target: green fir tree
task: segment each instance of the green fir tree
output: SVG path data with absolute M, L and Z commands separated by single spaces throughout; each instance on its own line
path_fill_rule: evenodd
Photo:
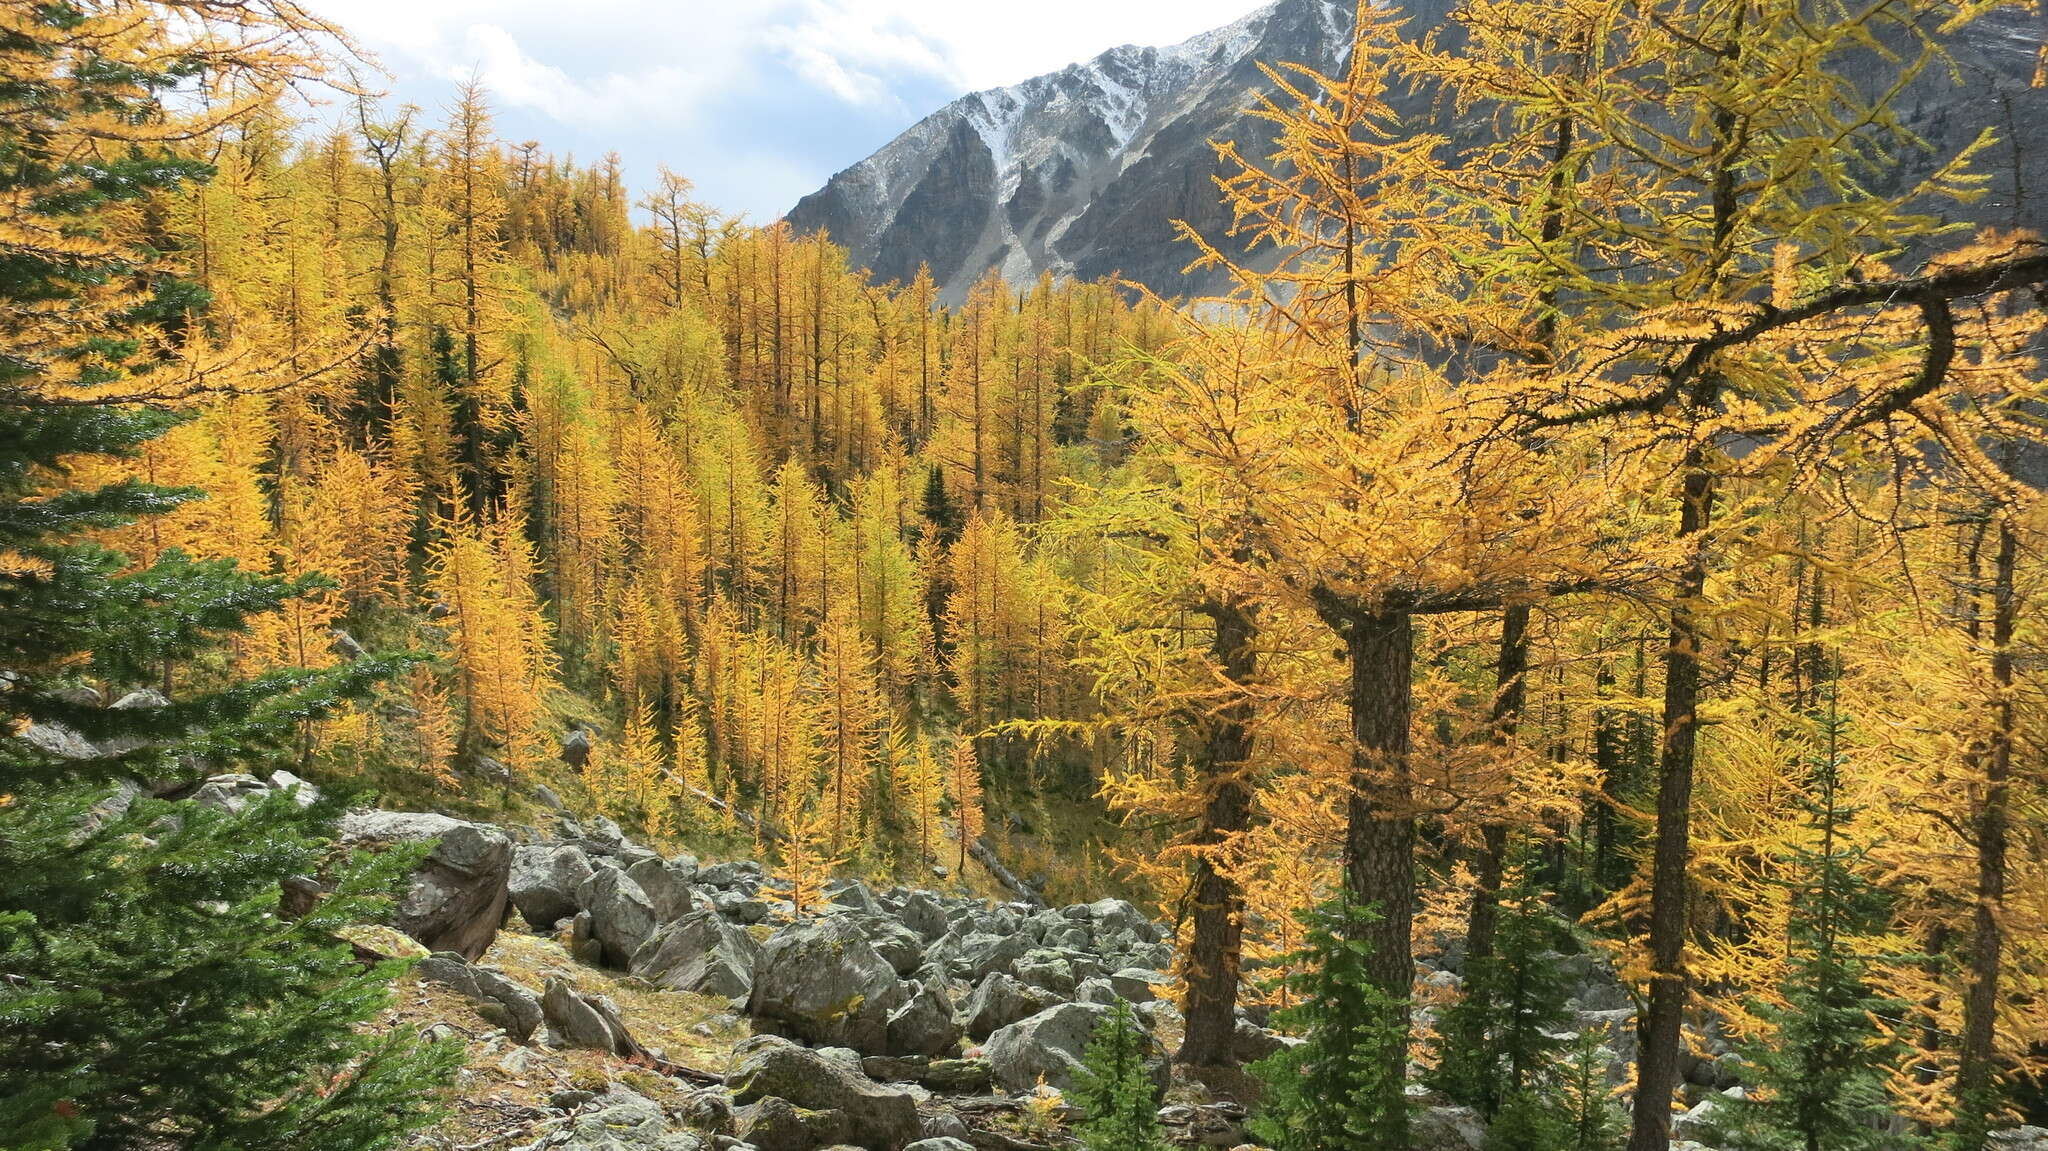
M 1883 1021 L 1901 1019 L 1907 1005 L 1874 992 L 1865 976 L 1874 958 L 1864 950 L 1888 925 L 1890 902 L 1885 892 L 1865 876 L 1868 845 L 1856 842 L 1852 832 L 1857 809 L 1846 805 L 1840 792 L 1847 724 L 1832 708 L 1816 720 L 1819 750 L 1812 760 L 1805 806 L 1808 835 L 1789 858 L 1790 954 L 1778 1002 L 1758 1004 L 1755 1010 L 1772 1027 L 1768 1038 L 1742 1051 L 1753 1068 L 1746 1099 L 1736 1102 L 1728 1128 L 1732 1145 L 1746 1151 L 1889 1151 L 1911 1145 L 1890 1105 L 1885 1079 L 1903 1050 Z
M 1087 1117 L 1076 1125 L 1075 1133 L 1085 1151 L 1167 1151 L 1164 1132 L 1157 1117 L 1157 1097 L 1147 1061 L 1152 1045 L 1130 1005 L 1119 998 L 1097 1023 L 1083 1056 L 1083 1066 L 1076 1074 L 1072 1098 Z
M 1389 998 L 1373 985 L 1367 967 L 1369 948 L 1360 931 L 1376 913 L 1339 898 L 1302 918 L 1307 929 L 1304 948 L 1289 960 L 1299 969 L 1284 981 L 1298 1005 L 1275 1014 L 1278 1026 L 1301 1033 L 1306 1041 L 1253 1064 L 1250 1070 L 1263 1081 L 1267 1090 L 1249 1129 L 1275 1151 L 1323 1151 L 1328 1148 L 1407 1148 L 1409 1126 L 1404 1082 L 1388 1082 L 1378 1069 L 1387 1065 L 1386 1046 L 1405 1042 L 1405 1004 Z
M 1625 1118 L 1608 1085 L 1607 1074 L 1613 1055 L 1600 1033 L 1588 1026 L 1571 1040 L 1553 1070 L 1555 1099 L 1565 1126 L 1560 1145 L 1567 1151 L 1615 1151 L 1621 1145 Z
M 1530 1141 L 1555 1111 L 1548 1098 L 1554 1063 L 1567 1041 L 1559 1037 L 1570 1022 L 1569 991 L 1557 947 L 1571 945 L 1568 929 L 1547 906 L 1527 867 L 1520 867 L 1502 892 L 1492 953 L 1467 960 L 1461 999 L 1440 1015 L 1436 1065 L 1428 1083 L 1453 1101 L 1471 1106 L 1494 1124 L 1513 1104 L 1513 1124 L 1532 1130 L 1530 1137 L 1499 1145 L 1517 1148 L 1549 1145 Z
M 155 54 L 155 71 L 102 54 L 126 42 L 83 27 L 109 5 L 31 4 L 0 38 L 12 75 L 42 78 L 0 88 L 0 181 L 9 202 L 49 233 L 83 238 L 71 246 L 0 237 L 0 734 L 0 1105 L 0 1148 L 277 1148 L 340 1151 L 391 1146 L 428 1116 L 458 1053 L 401 1035 L 373 1039 L 355 1028 L 389 1002 L 390 964 L 366 971 L 333 935 L 341 924 L 377 915 L 408 859 L 336 860 L 331 844 L 334 807 L 281 794 L 240 815 L 151 799 L 130 779 L 175 782 L 222 771 L 268 772 L 286 758 L 301 723 L 374 686 L 406 661 L 368 657 L 325 671 L 282 670 L 242 683 L 207 678 L 222 638 L 322 581 L 271 579 L 173 552 L 145 567 L 89 541 L 90 532 L 164 513 L 201 494 L 129 482 L 60 491 L 53 482 L 77 456 L 122 456 L 177 424 L 180 414 L 109 399 L 107 390 L 142 394 L 174 369 L 170 349 L 207 300 L 146 243 L 100 243 L 116 217 L 209 176 L 206 166 L 168 148 L 137 143 L 71 148 L 70 118 L 150 125 L 165 94 L 209 75 L 206 55 Z M 336 891 L 297 920 L 280 914 L 280 880 L 325 870 Z M 101 702 L 146 684 L 175 691 L 115 708 Z M 121 6 L 120 23 L 169 19 L 163 12 Z

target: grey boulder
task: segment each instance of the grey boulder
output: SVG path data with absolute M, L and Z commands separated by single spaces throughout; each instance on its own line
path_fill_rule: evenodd
M 781 928 L 763 945 L 755 970 L 748 1012 L 756 1017 L 776 1022 L 787 1033 L 816 1044 L 845 1045 L 863 1053 L 886 1054 L 888 1018 L 909 998 L 893 967 L 870 945 L 857 926 L 836 916 L 794 923 Z
M 1487 1141 L 1486 1125 L 1472 1108 L 1460 1106 L 1433 1106 L 1412 1112 L 1410 1144 L 1415 1151 L 1481 1151 Z
M 598 1049 L 620 1057 L 634 1056 L 640 1049 L 620 1019 L 616 1006 L 604 997 L 585 995 L 576 991 L 560 978 L 549 980 L 541 1000 L 542 1012 L 555 1046 Z
M 192 796 L 193 803 L 234 813 L 241 813 L 250 802 L 268 793 L 269 785 L 254 775 L 231 773 L 209 777 Z
M 609 865 L 598 866 L 577 889 L 577 900 L 591 916 L 593 938 L 599 943 L 604 962 L 616 967 L 625 968 L 636 953 L 656 932 L 658 921 L 652 902 L 636 882 L 624 871 Z
M 734 1103 L 744 1105 L 771 1098 L 785 1100 L 797 1107 L 813 1111 L 835 1111 L 845 1116 L 851 1136 L 875 1151 L 896 1151 L 919 1138 L 920 1125 L 915 1098 L 911 1093 L 877 1084 L 855 1069 L 778 1037 L 757 1035 L 734 1048 L 735 1070 L 727 1077 Z M 747 1136 L 744 1119 L 740 1134 Z
M 984 1046 L 996 1087 L 1014 1093 L 1032 1089 L 1042 1076 L 1046 1083 L 1068 1093 L 1074 1089 L 1074 1074 L 1081 1066 L 1082 1056 L 1097 1024 L 1109 1010 L 1094 1004 L 1070 1003 L 1055 1006 L 997 1031 Z M 1153 1083 L 1155 1098 L 1165 1092 L 1170 1071 L 1166 1059 L 1147 1035 L 1147 1071 Z
M 925 958 L 925 944 L 916 934 L 896 920 L 885 915 L 856 913 L 841 917 L 856 925 L 874 948 L 900 976 L 908 977 L 916 971 Z
M 1155 970 L 1144 968 L 1124 968 L 1111 973 L 1107 979 L 1119 996 L 1134 1004 L 1149 1002 L 1157 998 L 1155 985 L 1168 983 L 1168 977 Z
M 393 925 L 432 951 L 451 951 L 473 961 L 488 948 L 505 917 L 508 905 L 508 879 L 513 855 L 511 842 L 497 829 L 432 813 L 351 812 L 340 821 L 341 840 L 353 844 L 384 844 L 434 842 L 435 846 L 413 874 L 411 887 L 396 908 Z
M 508 880 L 509 898 L 527 923 L 536 929 L 546 931 L 562 919 L 573 917 L 580 909 L 576 896 L 580 885 L 592 875 L 593 867 L 586 853 L 577 847 L 569 845 L 524 845 L 516 848 Z
M 626 873 L 641 889 L 651 902 L 658 923 L 670 923 L 693 910 L 693 896 L 688 877 L 694 874 L 694 862 L 687 876 L 658 858 L 647 858 L 628 866 Z
M 886 1041 L 889 1054 L 935 1056 L 957 1054 L 961 1030 L 954 1020 L 953 1007 L 943 988 L 934 981 L 923 986 L 900 1008 L 887 1018 Z
M 912 892 L 904 899 L 900 913 L 901 921 L 906 927 L 915 932 L 927 943 L 935 941 L 947 933 L 948 923 L 945 909 L 931 893 L 921 890 Z
M 416 965 L 415 972 L 419 977 L 448 987 L 476 1002 L 480 1013 L 488 1020 L 504 1028 L 516 1042 L 527 1043 L 543 1022 L 544 1014 L 540 1001 L 532 992 L 493 968 L 473 966 L 457 953 L 441 952 L 430 956 Z
M 634 955 L 630 970 L 660 987 L 722 997 L 743 1006 L 752 993 L 754 968 L 761 948 L 745 931 L 728 923 L 714 912 L 700 911 L 685 916 L 661 930 Z
M 23 729 L 15 736 L 35 749 L 48 755 L 67 760 L 82 760 L 95 758 L 102 754 L 100 750 L 78 733 L 61 723 L 45 722 L 32 724 Z
M 566 1142 L 549 1144 L 551 1151 L 701 1151 L 709 1145 L 698 1136 L 685 1131 L 673 1130 L 666 1115 L 658 1104 L 614 1083 L 606 1094 L 594 1100 L 594 1109 L 576 1117 Z
M 984 979 L 968 997 L 961 1011 L 964 1027 L 968 1035 L 975 1038 L 985 1038 L 997 1030 L 1036 1014 L 1048 1005 L 1036 990 L 1025 986 L 1008 974 L 997 972 Z

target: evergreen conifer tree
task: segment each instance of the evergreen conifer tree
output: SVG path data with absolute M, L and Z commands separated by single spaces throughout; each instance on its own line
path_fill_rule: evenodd
M 1560 1144 L 1567 1151 L 1612 1151 L 1620 1145 L 1625 1117 L 1608 1088 L 1607 1073 L 1613 1055 L 1600 1032 L 1589 1027 L 1582 1029 L 1570 1043 L 1556 1066 L 1556 1103 L 1565 1126 Z
M 926 483 L 921 502 L 921 513 L 940 542 L 949 545 L 958 538 L 962 525 L 962 519 L 947 490 L 943 468 L 933 464 L 928 470 Z
M 1322 1151 L 1333 1148 L 1406 1148 L 1408 1125 L 1404 1082 L 1383 1082 L 1386 1046 L 1404 1043 L 1406 1027 L 1402 1005 L 1387 998 L 1372 982 L 1362 929 L 1376 914 L 1339 896 L 1333 902 L 1304 915 L 1304 948 L 1292 958 L 1297 970 L 1284 981 L 1298 1005 L 1275 1014 L 1278 1026 L 1301 1031 L 1306 1041 L 1262 1060 L 1249 1069 L 1267 1085 L 1261 1108 L 1249 1127 L 1253 1133 L 1276 1151 Z
M 1566 937 L 1565 927 L 1548 908 L 1525 865 L 1502 894 L 1493 952 L 1467 962 L 1462 998 L 1441 1014 L 1436 1066 L 1430 1084 L 1456 1102 L 1472 1106 L 1497 1127 L 1505 1112 L 1514 1111 L 1509 1128 L 1542 1126 L 1552 1111 L 1545 1100 L 1555 1057 L 1566 1041 L 1556 1038 L 1569 1021 L 1568 996 L 1556 948 Z M 1534 1131 L 1506 1145 L 1529 1146 Z
M 1167 1144 L 1157 1116 L 1154 1087 L 1145 1063 L 1150 1042 L 1128 1003 L 1119 998 L 1096 1025 L 1083 1057 L 1083 1066 L 1077 1073 L 1073 1097 L 1087 1116 L 1074 1129 L 1085 1151 L 1166 1151 Z
M 1879 1021 L 1901 1018 L 1907 1005 L 1876 993 L 1865 977 L 1875 957 L 1861 951 L 1864 941 L 1883 934 L 1891 911 L 1886 893 L 1863 874 L 1866 849 L 1850 837 L 1856 810 L 1843 802 L 1841 788 L 1845 757 L 1841 745 L 1847 724 L 1831 706 L 1828 713 L 1815 719 L 1821 749 L 1813 758 L 1809 794 L 1801 801 L 1807 813 L 1808 841 L 1791 850 L 1789 956 L 1778 1003 L 1758 1004 L 1757 1011 L 1772 1026 L 1773 1036 L 1743 1051 L 1754 1069 L 1749 1097 L 1737 1102 L 1729 1132 L 1733 1145 L 1745 1151 L 1873 1151 L 1908 1145 L 1888 1105 L 1887 1076 L 1902 1050 Z
M 395 672 L 406 661 L 367 657 L 319 672 L 283 668 L 243 682 L 211 682 L 193 666 L 250 619 L 330 583 L 317 577 L 276 580 L 171 550 L 144 567 L 88 539 L 91 532 L 167 512 L 200 493 L 130 482 L 61 488 L 55 483 L 81 457 L 126 455 L 181 420 L 148 400 L 191 391 L 177 347 L 207 300 L 203 289 L 178 277 L 147 231 L 148 201 L 210 175 L 171 142 L 222 126 L 254 104 L 207 109 L 197 123 L 166 110 L 159 96 L 202 75 L 228 91 L 244 80 L 260 91 L 299 68 L 286 49 L 311 32 L 294 6 L 192 4 L 43 3 L 19 10 L 0 32 L 0 473 L 0 1085 L 0 1147 L 365 1149 L 388 1146 L 421 1121 L 457 1054 L 397 1034 L 376 1040 L 354 1030 L 387 1002 L 391 968 L 363 970 L 333 930 L 373 914 L 408 859 L 343 861 L 329 868 L 335 892 L 295 920 L 279 908 L 281 879 L 323 869 L 335 810 L 282 794 L 239 814 L 147 799 L 127 779 L 176 780 L 223 770 L 269 771 L 287 752 L 302 723 Z M 243 22 L 219 33 L 253 37 L 244 53 L 192 32 L 228 14 Z M 165 689 L 108 708 L 101 701 L 145 684 Z

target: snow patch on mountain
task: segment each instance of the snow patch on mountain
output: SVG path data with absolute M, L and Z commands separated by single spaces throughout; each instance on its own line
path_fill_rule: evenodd
M 1242 114 L 1254 91 L 1271 88 L 1258 66 L 1297 62 L 1327 74 L 1341 73 L 1350 55 L 1353 0 L 1274 0 L 1227 25 L 1166 47 L 1119 46 L 1047 75 L 961 97 L 924 118 L 870 157 L 843 171 L 794 207 L 787 218 L 801 232 L 828 231 L 880 280 L 907 281 L 928 265 L 948 302 L 956 302 L 990 269 L 1019 286 L 1045 272 L 1091 277 L 1121 274 L 1168 294 L 1214 288 L 1184 274 L 1190 254 L 1173 225 L 1183 219 L 1214 239 L 1231 223 L 1213 186 L 1218 164 L 1210 141 L 1229 138 L 1249 157 L 1268 151 L 1270 126 Z M 1941 149 L 1970 138 L 1996 112 L 1999 128 L 2048 116 L 2048 90 L 2028 90 L 2034 50 L 2048 33 L 2039 16 L 2006 8 L 1988 14 L 1970 29 L 1959 60 L 1962 84 L 1948 85 L 1946 69 L 1901 100 L 1915 129 L 1926 129 Z M 1990 191 L 1977 212 L 1982 221 L 2020 227 L 2038 218 L 2048 197 L 2022 190 L 2048 186 L 2048 149 L 2014 149 L 2006 167 L 2023 170 Z M 1454 0 L 1403 0 L 1404 34 L 1418 36 L 1442 25 Z

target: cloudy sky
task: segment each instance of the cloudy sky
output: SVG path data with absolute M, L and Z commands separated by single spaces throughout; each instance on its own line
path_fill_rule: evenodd
M 510 141 L 539 140 L 547 150 L 588 159 L 620 151 L 637 188 L 646 186 L 661 163 L 693 179 L 705 200 L 758 221 L 774 218 L 836 171 L 861 159 L 928 112 L 966 92 L 1015 82 L 1123 43 L 1167 45 L 1250 12 L 1260 0 L 1031 0 L 1003 5 L 980 0 L 309 0 L 308 7 L 342 24 L 383 64 L 392 96 L 442 116 L 457 82 L 477 73 L 492 94 L 500 136 Z

